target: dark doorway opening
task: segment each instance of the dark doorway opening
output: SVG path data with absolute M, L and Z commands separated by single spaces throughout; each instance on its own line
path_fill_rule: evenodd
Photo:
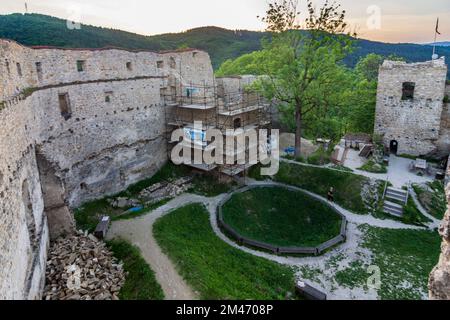
M 392 140 L 390 143 L 390 152 L 393 154 L 397 155 L 398 149 L 398 142 L 396 140 Z
M 234 129 L 237 129 L 242 127 L 242 123 L 240 118 L 236 118 L 235 120 L 234 118 Z

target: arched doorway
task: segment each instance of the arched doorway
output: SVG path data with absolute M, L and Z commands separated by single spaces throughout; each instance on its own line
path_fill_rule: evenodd
M 392 140 L 390 143 L 390 152 L 393 154 L 397 155 L 398 149 L 398 142 L 396 140 Z

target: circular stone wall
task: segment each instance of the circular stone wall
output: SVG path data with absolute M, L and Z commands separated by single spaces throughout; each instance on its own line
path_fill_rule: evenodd
M 237 191 L 227 197 L 219 206 L 219 225 L 232 237 L 245 244 L 279 253 L 302 253 L 317 254 L 345 240 L 346 220 L 342 215 L 324 201 L 319 200 L 296 188 L 276 185 L 262 186 L 247 187 Z

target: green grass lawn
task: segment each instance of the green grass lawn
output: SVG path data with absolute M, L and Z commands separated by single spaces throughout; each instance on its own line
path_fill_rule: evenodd
M 74 216 L 77 228 L 91 233 L 94 231 L 102 216 L 110 216 L 112 221 L 131 219 L 147 214 L 156 209 L 162 206 L 172 199 L 165 199 L 150 205 L 144 206 L 142 210 L 135 213 L 125 213 L 127 208 L 122 209 L 114 208 L 108 203 L 108 198 L 103 198 L 105 199 L 96 200 L 85 204 L 78 208 L 74 212 Z
M 147 214 L 157 209 L 158 208 L 163 206 L 172 200 L 172 198 L 168 198 L 157 202 L 145 207 L 141 210 L 138 212 L 133 212 L 122 214 L 118 216 L 114 216 L 111 221 L 127 220 L 136 218 Z
M 227 193 L 237 186 L 237 183 L 233 180 L 222 181 L 219 177 L 210 174 L 207 173 L 195 175 L 192 181 L 193 187 L 188 191 L 195 194 L 202 195 L 208 197 L 214 197 L 224 193 Z
M 154 224 L 154 235 L 163 250 L 175 264 L 179 272 L 193 289 L 199 293 L 201 299 L 260 299 L 264 300 L 285 299 L 292 296 L 294 291 L 294 271 L 290 268 L 243 252 L 225 243 L 214 234 L 209 221 L 209 215 L 204 206 L 196 204 L 183 207 L 160 219 Z
M 164 299 L 164 294 L 160 286 L 156 280 L 154 273 L 143 258 L 138 248 L 123 240 L 114 240 L 109 242 L 108 241 L 108 246 L 118 260 L 122 261 L 124 265 L 124 271 L 128 273 L 125 283 L 119 294 L 119 298 L 122 300 L 160 300 Z
M 314 193 L 321 196 L 325 197 L 331 186 L 335 188 L 335 199 L 336 203 L 353 212 L 359 214 L 368 214 L 369 210 L 364 203 L 361 193 L 364 184 L 368 183 L 368 178 L 348 172 L 342 171 L 332 170 L 324 168 L 311 167 L 281 162 L 279 172 L 274 178 L 276 181 L 296 186 Z
M 431 190 L 427 190 L 418 185 L 413 185 L 414 190 L 416 193 L 421 204 L 427 212 L 437 219 L 443 219 L 444 216 L 447 209 L 447 204 L 444 186 L 442 182 L 438 181 L 434 181 L 434 182 L 427 184 Z
M 295 247 L 314 247 L 339 235 L 342 221 L 341 217 L 330 207 L 300 191 L 292 191 L 284 188 L 274 187 L 252 189 L 243 193 L 236 193 L 223 207 L 223 217 L 225 222 L 245 237 L 278 246 Z
M 439 259 L 440 251 L 441 239 L 437 232 L 422 230 L 395 230 L 378 228 L 366 226 L 361 227 L 365 234 L 363 246 L 371 250 L 373 254 L 373 259 L 371 264 L 379 267 L 381 271 L 381 288 L 378 292 L 381 299 L 392 300 L 396 299 L 407 300 L 423 299 L 422 294 L 426 294 L 429 275 Z

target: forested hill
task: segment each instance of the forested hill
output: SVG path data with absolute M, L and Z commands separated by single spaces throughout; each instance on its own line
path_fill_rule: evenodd
M 12 14 L 10 15 L 0 15 L 0 38 L 6 38 L 14 40 L 26 45 L 45 45 L 75 48 L 95 48 L 112 46 L 131 49 L 168 50 L 188 47 L 201 49 L 207 51 L 211 56 L 215 68 L 219 67 L 226 59 L 235 58 L 239 56 L 259 49 L 261 40 L 268 33 L 239 30 L 235 31 L 214 27 L 205 27 L 193 29 L 185 32 L 150 36 L 145 36 L 112 29 L 83 25 L 80 30 L 69 30 L 65 20 L 49 16 L 36 14 Z M 404 57 L 408 61 L 412 62 L 430 60 L 432 52 L 431 46 L 411 44 L 390 44 L 365 40 L 358 40 L 357 49 L 347 60 L 348 65 L 353 66 L 361 56 L 365 56 L 369 53 L 375 53 L 387 56 L 393 54 Z M 438 53 L 445 56 L 450 62 L 450 47 L 439 47 Z

